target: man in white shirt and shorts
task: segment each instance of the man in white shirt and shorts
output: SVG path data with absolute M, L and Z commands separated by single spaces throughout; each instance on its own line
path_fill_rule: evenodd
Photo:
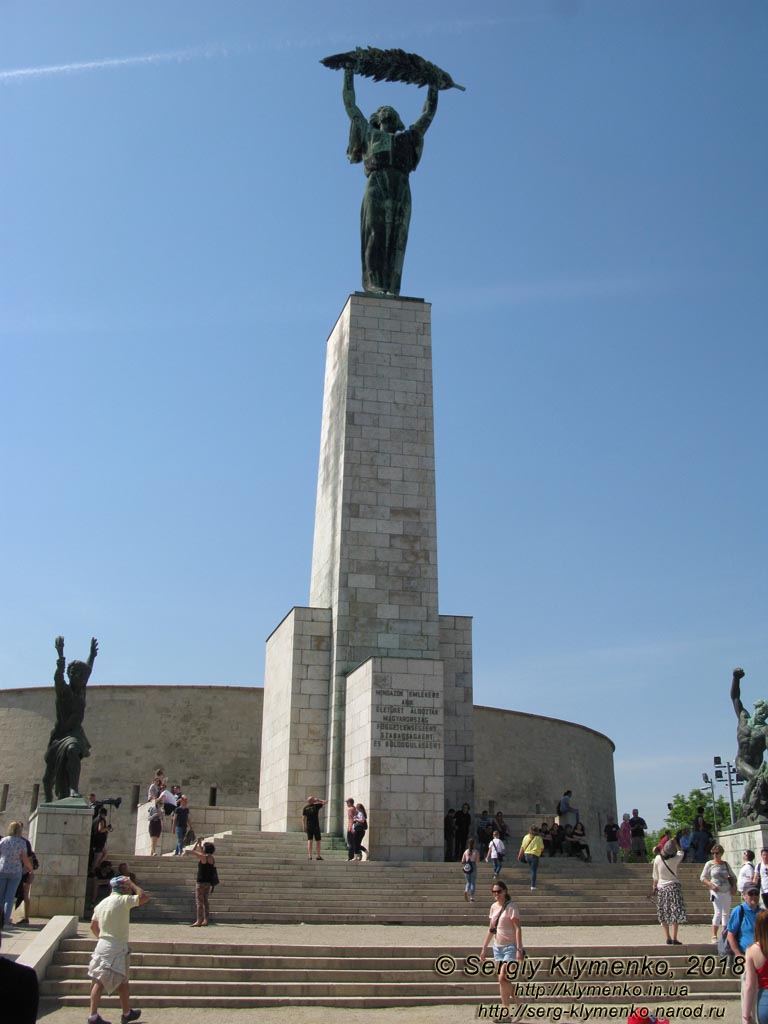
M 130 1008 L 128 973 L 128 943 L 130 911 L 134 906 L 141 906 L 149 901 L 149 897 L 127 876 L 118 876 L 110 880 L 111 894 L 94 907 L 91 928 L 98 941 L 89 964 L 88 973 L 93 980 L 90 996 L 90 1013 L 87 1024 L 108 1024 L 98 1013 L 99 1002 L 105 991 L 108 995 L 117 990 L 121 1006 L 121 1024 L 129 1024 L 140 1017 L 142 1011 Z

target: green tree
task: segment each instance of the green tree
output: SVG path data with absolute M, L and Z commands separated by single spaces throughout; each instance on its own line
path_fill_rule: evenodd
M 645 840 L 647 853 L 649 860 L 653 858 L 653 850 L 658 844 L 663 833 L 668 830 L 673 837 L 683 828 L 691 826 L 699 807 L 704 807 L 704 818 L 714 831 L 714 821 L 711 790 L 693 789 L 687 797 L 677 793 L 672 799 L 665 822 L 666 828 L 646 834 Z M 717 824 L 718 830 L 731 823 L 729 804 L 722 796 L 717 796 L 716 803 Z
M 665 823 L 671 831 L 673 835 L 683 828 L 690 826 L 696 816 L 698 807 L 704 807 L 704 817 L 713 829 L 715 824 L 713 812 L 711 791 L 699 789 L 694 789 L 686 796 L 677 793 L 671 801 Z M 729 803 L 721 796 L 716 796 L 716 817 L 718 830 L 731 824 Z

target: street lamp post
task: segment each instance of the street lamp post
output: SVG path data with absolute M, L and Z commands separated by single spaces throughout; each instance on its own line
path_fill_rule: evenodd
M 714 788 L 714 782 L 705 771 L 702 775 L 703 782 L 709 785 L 711 790 L 714 825 L 714 831 L 717 836 L 718 833 L 717 815 Z
M 731 825 L 735 824 L 736 818 L 733 793 L 734 778 L 736 785 L 743 784 L 734 766 L 729 762 L 723 763 L 719 756 L 714 756 L 713 760 L 714 768 L 714 777 L 717 782 L 727 782 L 730 808 L 731 821 Z

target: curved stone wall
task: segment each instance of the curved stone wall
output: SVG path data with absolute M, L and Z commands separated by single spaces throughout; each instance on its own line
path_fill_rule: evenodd
M 85 727 L 93 752 L 83 763 L 81 793 L 95 792 L 99 798 L 121 796 L 126 804 L 111 818 L 117 829 L 124 817 L 131 844 L 134 830 L 134 793 L 143 801 L 154 769 L 160 767 L 189 794 L 191 807 L 208 806 L 213 788 L 217 805 L 257 807 L 264 689 L 253 687 L 199 686 L 89 686 Z M 475 814 L 486 808 L 503 811 L 516 841 L 530 822 L 551 817 L 562 791 L 570 787 L 590 837 L 601 836 L 606 814 L 616 812 L 612 743 L 607 737 L 584 726 L 551 718 L 475 705 L 473 718 L 475 747 Z M 43 757 L 54 718 L 54 692 L 53 687 L 0 690 L 0 834 L 14 818 L 27 822 L 36 801 L 44 767 Z
M 189 794 L 191 805 L 208 805 L 211 787 L 216 789 L 216 804 L 246 807 L 257 806 L 263 698 L 262 688 L 215 686 L 89 686 L 84 727 L 92 748 L 91 756 L 83 761 L 80 790 L 83 796 L 94 790 L 98 798 L 121 796 L 126 804 L 111 817 L 116 828 L 127 810 L 131 817 L 127 827 L 132 846 L 134 830 L 132 801 L 136 786 L 143 802 L 154 769 L 160 767 Z M 18 818 L 26 823 L 36 798 L 35 786 L 41 783 L 44 766 L 44 754 L 55 717 L 53 684 L 49 687 L 0 691 L 0 808 L 4 787 L 8 786 L 5 809 L 0 811 L 0 832 L 4 833 L 8 822 Z M 44 799 L 41 784 L 38 799 Z
M 614 745 L 608 737 L 585 726 L 552 718 L 476 705 L 474 709 L 475 761 L 475 812 L 480 812 L 491 804 L 495 810 L 501 810 L 510 821 L 511 835 L 519 840 L 530 824 L 553 819 L 559 798 L 567 788 L 573 791 L 572 803 L 578 807 L 590 841 L 597 838 L 596 849 L 603 860 L 604 843 L 602 831 L 608 813 L 616 814 L 616 803 L 613 759 Z

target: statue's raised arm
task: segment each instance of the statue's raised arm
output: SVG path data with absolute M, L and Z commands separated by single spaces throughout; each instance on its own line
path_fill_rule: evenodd
M 359 117 L 363 122 L 366 120 L 363 113 L 356 104 L 356 99 L 354 85 L 354 70 L 347 68 L 344 72 L 342 91 L 343 100 L 346 111 L 351 121 Z
M 740 684 L 741 680 L 745 675 L 743 668 L 735 668 L 733 672 L 730 695 L 737 716 L 740 716 L 742 712 L 746 712 L 740 697 Z
M 424 105 L 422 113 L 415 123 L 412 125 L 412 129 L 417 131 L 423 136 L 430 126 L 433 120 L 437 110 L 438 100 L 438 90 L 435 86 L 430 84 L 428 88 L 427 98 Z
M 87 664 L 89 669 L 89 677 L 91 671 L 92 671 L 95 659 L 98 653 L 98 640 L 92 636 L 91 641 L 89 657 Z
M 59 692 L 62 687 L 66 687 L 65 672 L 66 661 L 64 655 L 64 637 L 58 636 L 55 640 L 55 648 L 57 652 L 57 662 L 54 677 L 54 683 L 57 693 Z

